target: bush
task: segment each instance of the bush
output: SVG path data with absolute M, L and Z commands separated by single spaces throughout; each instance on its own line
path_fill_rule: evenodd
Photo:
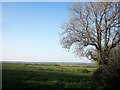
M 94 72 L 93 77 L 102 85 L 105 90 L 120 90 L 120 55 L 119 57 L 120 53 L 120 50 L 117 48 L 113 49 L 110 53 L 109 60 L 107 65 L 102 65 Z
M 89 73 L 90 71 L 85 68 L 82 70 L 82 73 Z

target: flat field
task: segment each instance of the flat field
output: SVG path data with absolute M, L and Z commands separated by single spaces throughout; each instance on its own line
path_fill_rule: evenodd
M 100 86 L 95 82 L 92 77 L 92 73 L 97 69 L 93 67 L 86 68 L 88 67 L 80 66 L 67 66 L 51 65 L 33 64 L 15 64 L 5 63 L 3 64 L 2 65 L 2 90 L 27 90 L 31 89 L 36 90 L 69 90 L 102 90 Z

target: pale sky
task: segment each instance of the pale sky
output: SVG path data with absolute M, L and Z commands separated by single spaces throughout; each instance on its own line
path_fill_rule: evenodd
M 84 58 L 77 57 L 71 52 L 66 52 L 66 50 L 61 47 L 59 42 L 60 38 L 58 33 L 62 31 L 63 31 L 60 27 L 64 20 L 65 21 L 69 18 L 69 14 L 68 7 L 73 3 L 57 2 L 15 2 L 3 2 L 2 5 L 2 60 L 5 61 L 22 61 L 47 62 L 91 62 Z

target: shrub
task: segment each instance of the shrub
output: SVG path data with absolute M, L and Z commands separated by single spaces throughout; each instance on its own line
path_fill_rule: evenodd
M 82 73 L 89 73 L 90 71 L 85 68 L 82 70 Z
M 93 77 L 102 85 L 105 90 L 120 90 L 120 55 L 119 57 L 120 53 L 120 49 L 119 51 L 120 47 L 119 49 L 117 48 L 113 49 L 110 53 L 109 60 L 107 65 L 102 65 L 94 72 Z

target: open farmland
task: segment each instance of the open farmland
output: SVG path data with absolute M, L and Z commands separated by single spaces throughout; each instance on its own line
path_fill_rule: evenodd
M 9 63 L 5 63 L 3 64 L 2 65 L 2 71 L 3 75 L 2 80 L 2 86 L 3 90 L 13 90 L 22 89 L 20 90 L 27 89 L 32 89 L 49 90 L 53 89 L 56 90 L 74 89 L 87 90 L 101 90 L 101 87 L 91 78 L 92 73 L 97 69 L 93 67 L 86 68 L 83 66 L 68 66 L 52 65 L 34 64 L 23 64 Z

